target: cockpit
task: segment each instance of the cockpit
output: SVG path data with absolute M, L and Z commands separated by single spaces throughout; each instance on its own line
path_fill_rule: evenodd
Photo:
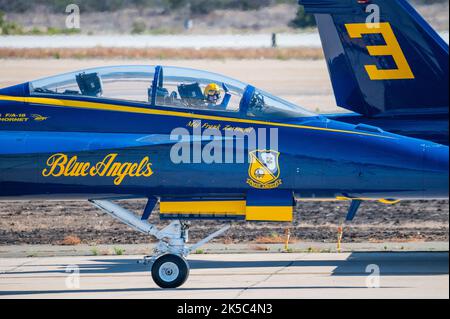
M 214 73 L 186 68 L 155 66 L 119 66 L 115 67 L 104 67 L 69 73 L 30 82 L 30 94 L 34 96 L 59 96 L 66 99 L 75 97 L 79 98 L 109 100 L 138 103 L 150 108 L 168 108 L 178 111 L 203 112 L 221 112 L 238 117 L 279 120 L 304 117 L 313 117 L 318 116 L 298 106 L 262 91 L 248 84 Z

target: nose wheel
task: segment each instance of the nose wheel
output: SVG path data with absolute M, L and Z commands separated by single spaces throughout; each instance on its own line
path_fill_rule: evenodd
M 171 254 L 166 254 L 156 259 L 152 266 L 151 271 L 152 277 L 154 281 L 159 287 L 164 288 L 176 288 L 184 284 L 187 279 L 189 275 L 189 266 L 187 262 L 184 258 L 177 255 Z

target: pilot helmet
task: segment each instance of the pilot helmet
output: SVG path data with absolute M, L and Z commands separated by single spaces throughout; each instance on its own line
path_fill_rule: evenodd
M 215 83 L 211 83 L 207 85 L 204 91 L 204 95 L 207 102 L 216 103 L 220 98 L 220 86 Z

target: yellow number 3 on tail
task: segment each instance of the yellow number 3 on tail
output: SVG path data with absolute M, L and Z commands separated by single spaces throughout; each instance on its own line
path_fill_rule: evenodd
M 385 41 L 386 45 L 367 46 L 367 50 L 371 56 L 392 56 L 397 66 L 397 69 L 378 69 L 376 65 L 365 65 L 365 68 L 371 80 L 388 80 L 409 79 L 413 79 L 415 78 L 413 73 L 398 42 L 396 37 L 389 23 L 385 22 L 386 23 L 368 23 L 346 24 L 346 28 L 351 38 L 361 38 L 363 34 L 381 34 Z

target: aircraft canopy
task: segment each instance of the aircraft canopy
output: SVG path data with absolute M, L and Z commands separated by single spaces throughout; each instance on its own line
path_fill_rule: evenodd
M 113 67 L 102 67 L 59 75 L 30 82 L 30 95 L 53 95 L 81 97 L 92 99 L 106 99 L 126 101 L 141 103 L 147 107 L 179 109 L 196 111 L 197 110 L 215 111 L 237 116 L 252 118 L 275 119 L 284 119 L 304 117 L 313 117 L 317 115 L 289 102 L 262 91 L 246 83 L 214 73 L 186 68 L 154 66 L 117 66 Z M 217 89 L 216 96 L 212 100 L 208 99 L 207 86 L 212 84 Z

